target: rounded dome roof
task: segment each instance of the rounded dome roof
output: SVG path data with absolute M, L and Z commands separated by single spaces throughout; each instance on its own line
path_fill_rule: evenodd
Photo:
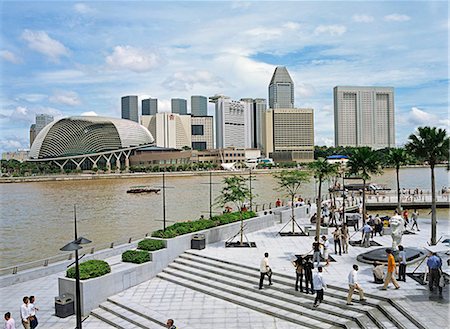
M 149 131 L 143 126 L 133 121 L 129 120 L 96 116 L 74 116 L 55 121 L 44 127 L 36 137 L 31 147 L 30 154 L 30 158 L 34 159 L 41 158 L 50 158 L 83 155 L 115 150 L 143 145 L 147 145 L 153 143 L 154 139 Z

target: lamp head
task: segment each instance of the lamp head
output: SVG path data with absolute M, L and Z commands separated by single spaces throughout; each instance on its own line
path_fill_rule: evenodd
M 61 251 L 75 251 L 83 248 L 79 245 L 79 244 L 74 241 L 73 241 L 60 248 Z
M 81 244 L 87 244 L 92 242 L 92 241 L 87 239 L 83 237 L 80 237 L 75 241 L 74 242 L 80 245 Z

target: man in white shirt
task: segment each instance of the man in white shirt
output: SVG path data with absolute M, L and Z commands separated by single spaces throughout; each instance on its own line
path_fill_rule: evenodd
M 329 241 L 328 241 L 326 236 L 322 236 L 323 243 L 322 241 L 323 247 L 323 257 L 326 262 L 326 266 L 330 265 L 329 264 L 329 252 L 330 246 Z
M 357 274 L 359 268 L 357 264 L 353 265 L 353 270 L 349 273 L 348 278 L 349 290 L 347 298 L 347 305 L 353 305 L 352 302 L 352 296 L 355 289 L 357 289 L 359 293 L 360 301 L 362 302 L 366 300 L 364 297 L 364 292 L 360 285 L 359 286 Z
M 316 297 L 313 305 L 316 309 L 319 305 L 323 300 L 324 289 L 327 287 L 325 282 L 322 276 L 322 268 L 320 265 L 318 268 L 318 272 L 314 273 L 313 278 L 313 286 L 316 293 Z
M 26 295 L 24 298 L 23 296 L 23 303 L 20 308 L 20 312 L 21 316 L 22 324 L 24 328 L 25 329 L 30 329 L 30 325 L 29 316 L 30 316 L 28 304 L 29 303 L 29 299 Z
M 30 321 L 30 329 L 35 329 L 38 325 L 38 321 L 36 315 L 36 311 L 40 310 L 36 307 L 35 302 L 35 296 L 30 296 L 29 298 L 29 302 L 28 306 L 30 315 L 29 319 Z
M 271 281 L 272 273 L 272 272 L 269 265 L 268 258 L 269 254 L 267 252 L 264 254 L 264 258 L 261 260 L 260 267 L 260 276 L 259 289 L 262 289 L 263 285 L 264 278 L 267 274 L 269 281 L 269 285 L 272 285 L 272 279 Z
M 15 329 L 15 321 L 11 316 L 10 312 L 6 312 L 4 316 L 5 322 L 4 329 Z

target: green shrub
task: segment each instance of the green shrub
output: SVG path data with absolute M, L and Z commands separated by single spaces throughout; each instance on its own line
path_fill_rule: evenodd
M 161 230 L 155 231 L 152 234 L 153 237 L 164 238 L 172 238 L 181 235 L 199 231 L 226 224 L 235 222 L 240 220 L 239 211 L 234 213 L 229 213 L 218 216 L 214 216 L 211 220 L 209 219 L 202 219 L 194 221 L 176 223 L 168 227 L 167 227 L 165 231 Z M 254 217 L 256 217 L 256 213 L 251 211 L 241 213 L 244 220 Z
M 84 262 L 79 265 L 80 279 L 84 280 L 101 276 L 111 272 L 111 269 L 108 263 L 102 260 L 89 260 Z M 66 272 L 66 277 L 71 278 L 75 278 L 75 266 L 68 268 Z
M 160 240 L 150 239 L 144 239 L 138 243 L 138 249 L 149 251 L 153 251 L 165 248 L 164 243 L 164 242 Z
M 129 262 L 139 264 L 150 261 L 150 256 L 149 252 L 145 251 L 137 250 L 127 250 L 129 251 L 125 251 L 122 255 L 122 261 L 125 262 Z

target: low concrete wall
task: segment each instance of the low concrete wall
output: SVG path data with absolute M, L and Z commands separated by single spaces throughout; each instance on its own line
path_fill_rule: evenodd
M 206 243 L 209 244 L 225 240 L 237 233 L 240 228 L 240 222 L 236 222 L 225 225 L 193 233 L 183 235 L 170 239 L 158 239 L 165 241 L 166 248 L 157 251 L 151 252 L 151 261 L 143 264 L 120 263 L 111 267 L 111 273 L 98 278 L 81 281 L 81 306 L 83 315 L 87 315 L 93 309 L 97 307 L 109 297 L 133 286 L 149 280 L 154 277 L 180 255 L 191 247 L 191 241 L 193 236 L 199 234 L 204 234 Z M 245 227 L 245 231 L 248 233 L 260 230 L 274 225 L 274 214 L 268 214 L 249 219 L 244 221 Z M 71 294 L 75 296 L 75 280 L 63 277 L 58 279 L 59 295 L 67 294 Z

